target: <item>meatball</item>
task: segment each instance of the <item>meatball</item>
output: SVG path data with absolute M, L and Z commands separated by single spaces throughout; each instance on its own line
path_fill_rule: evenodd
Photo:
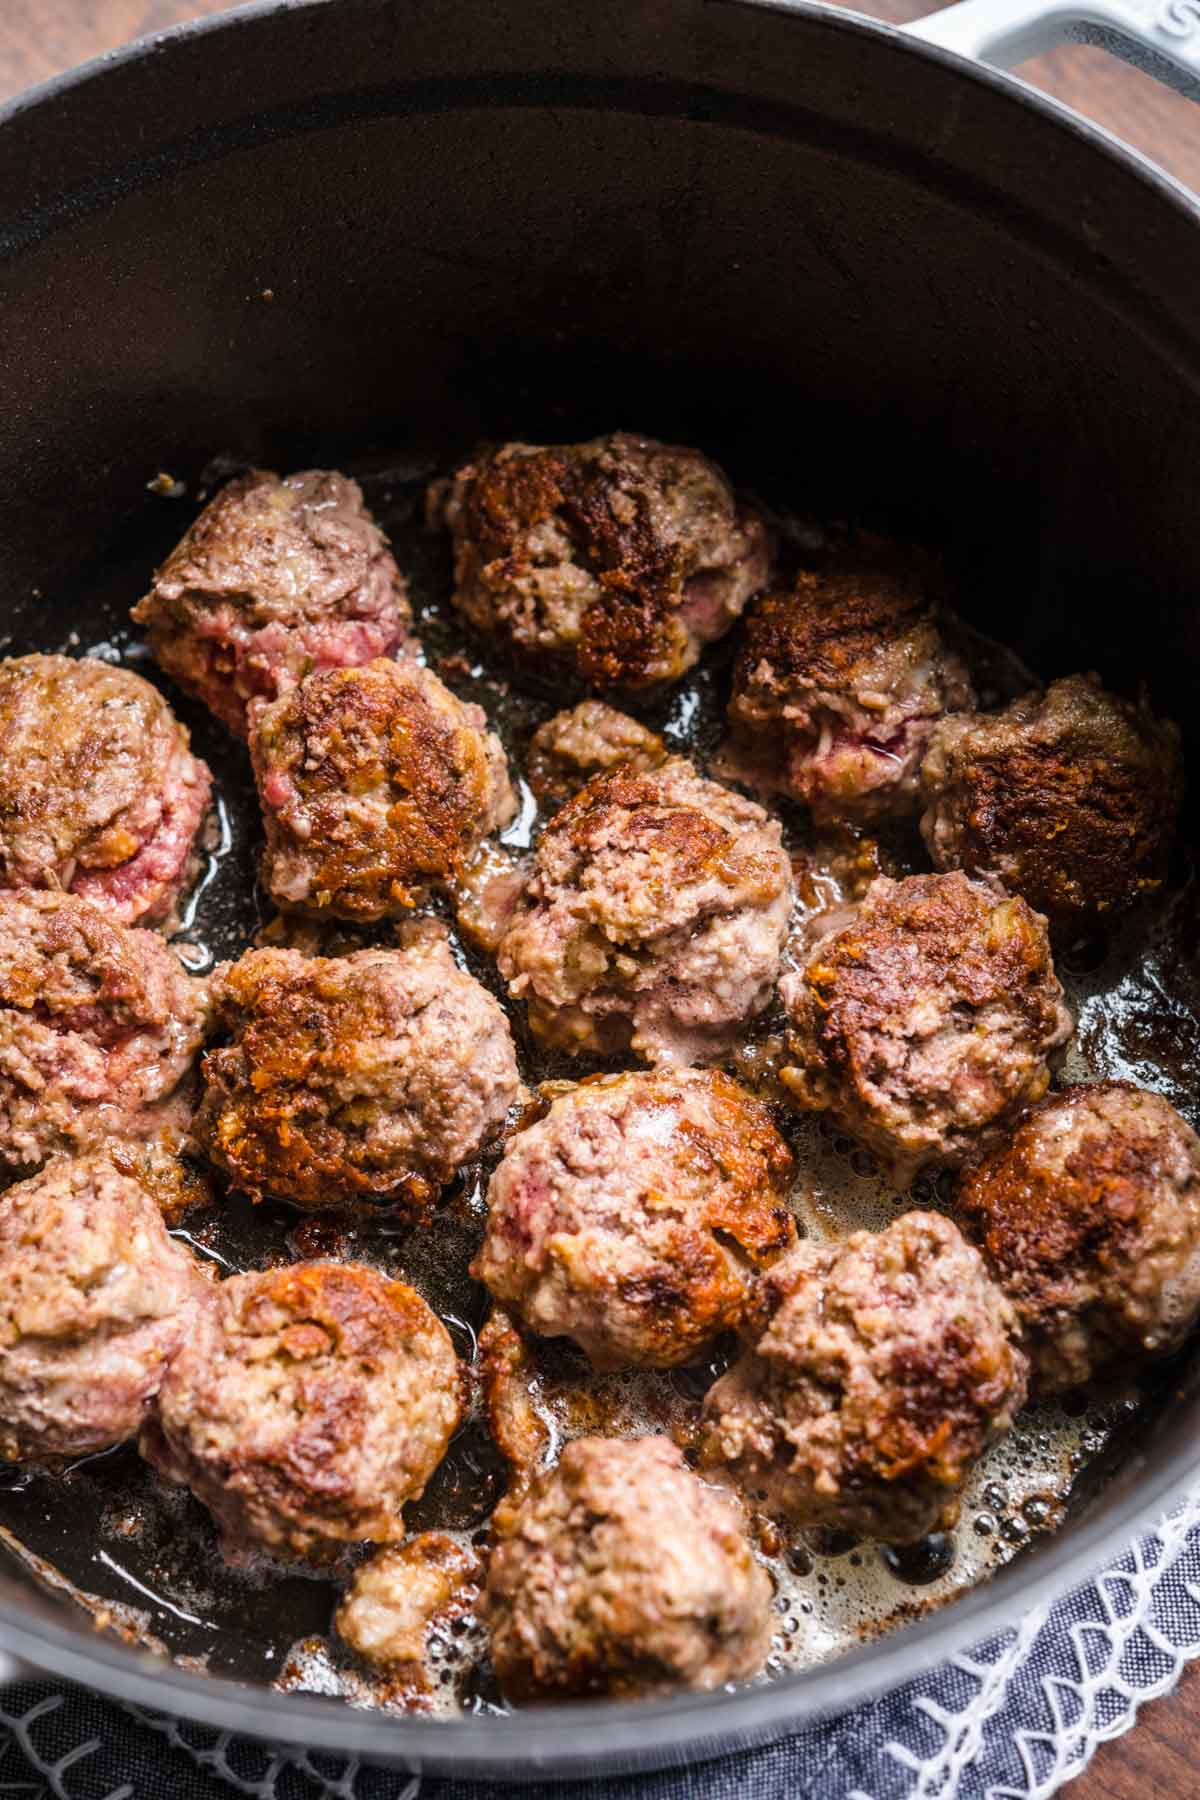
M 507 823 L 516 811 L 503 750 L 479 707 L 460 702 L 432 672 L 410 661 L 377 660 L 363 666 L 315 673 L 273 703 L 257 710 L 249 739 L 267 835 L 262 878 L 280 906 L 366 922 L 404 912 L 430 884 L 448 883 L 461 876 L 487 834 Z
M 688 1470 L 679 1449 L 664 1436 L 628 1440 L 588 1437 L 568 1444 L 556 1469 L 540 1476 L 523 1502 L 499 1511 L 484 1604 L 495 1671 L 506 1696 L 516 1703 L 597 1695 L 640 1697 L 668 1694 L 682 1688 L 707 1689 L 754 1675 L 764 1661 L 771 1635 L 771 1583 L 751 1553 L 739 1508 Z
M 1018 699 L 996 715 L 967 715 L 944 719 L 931 737 L 921 773 L 922 833 L 936 867 L 992 872 L 1048 916 L 1055 928 L 1078 928 L 1119 911 L 1161 884 L 1182 799 L 1183 773 L 1178 730 L 1173 723 L 1156 719 L 1144 699 L 1135 706 L 1106 692 L 1095 674 L 1072 676 Z
M 218 1014 L 232 1040 L 203 1059 L 204 1094 L 194 1127 L 196 1140 L 216 1165 L 255 1199 L 269 1193 L 312 1211 L 377 1201 L 419 1216 L 459 1165 L 477 1152 L 501 1124 L 520 1089 L 514 1047 L 502 1008 L 475 980 L 458 969 L 443 938 L 427 933 L 400 950 L 364 949 L 342 958 L 310 959 L 293 950 L 256 949 L 218 971 L 214 986 Z
M 743 1332 L 748 1347 L 740 1361 L 710 1389 L 703 1406 L 700 1465 L 737 1485 L 757 1504 L 801 1527 L 822 1526 L 904 1545 L 956 1523 L 963 1483 L 982 1453 L 1008 1429 L 1025 1399 L 1028 1365 L 1011 1337 L 1017 1326 L 1012 1306 L 954 1224 L 937 1214 L 911 1212 L 880 1233 L 859 1232 L 837 1243 L 803 1242 L 761 1278 Z
M 169 1236 L 157 1207 L 139 1182 L 120 1172 L 101 1151 L 77 1160 L 61 1160 L 13 1187 L 0 1200 L 0 1455 L 9 1460 L 77 1457 L 107 1449 L 137 1435 L 169 1363 L 187 1337 L 212 1290 L 191 1253 Z
M 253 469 L 226 484 L 207 505 L 156 574 L 151 590 L 133 608 L 132 619 L 145 627 L 152 652 L 164 670 L 207 705 L 232 732 L 246 736 L 248 705 L 260 698 L 272 699 L 309 672 L 362 664 L 392 652 L 405 640 L 411 617 L 404 581 L 356 483 L 335 471 L 309 471 L 285 477 Z
M 748 614 L 729 707 L 730 735 L 722 762 L 732 775 L 762 792 L 779 792 L 808 805 L 817 821 L 871 821 L 915 811 L 920 759 L 934 724 L 945 712 L 973 704 L 973 689 L 964 663 L 942 640 L 925 570 L 917 555 L 869 538 L 816 571 L 801 570 L 790 587 L 769 594 Z
M 758 806 L 700 776 L 682 759 L 673 759 L 648 774 L 620 768 L 595 778 L 553 818 L 540 840 L 529 880 L 497 953 L 511 995 L 528 1000 L 530 1025 L 545 1042 L 576 1052 L 615 1052 L 631 1048 L 650 1063 L 692 1063 L 716 1059 L 771 998 L 788 929 L 793 880 L 779 825 Z
M 209 810 L 212 777 L 207 765 L 190 754 L 188 735 L 155 687 L 133 672 L 98 659 L 33 654 L 0 661 L 0 887 L 61 889 L 81 895 L 119 924 L 163 922 L 197 873 L 196 838 Z
M 1116 1366 L 1122 1374 L 1138 1362 L 1176 1350 L 1200 1316 L 1200 1138 L 1165 1099 L 1124 1082 L 1074 1085 L 1047 1097 L 1025 1115 L 1011 1137 L 964 1174 L 957 1199 L 967 1227 L 978 1238 L 996 1279 L 1015 1305 L 1039 1389 L 1044 1393 L 1082 1384 Z
M 435 1624 L 443 1628 L 455 1617 L 463 1617 L 478 1599 L 482 1570 L 478 1556 L 443 1533 L 430 1531 L 378 1552 L 358 1569 L 335 1615 L 335 1628 L 343 1643 L 366 1663 L 421 1693 L 433 1687 L 429 1639 Z
M 487 1233 L 473 1273 L 535 1333 L 573 1338 L 599 1368 L 672 1367 L 697 1359 L 742 1315 L 754 1270 L 768 1264 L 794 1240 L 795 1230 L 785 1202 L 793 1163 L 765 1108 L 723 1073 L 691 1069 L 628 1073 L 586 1082 L 555 1100 L 546 1117 L 512 1138 L 489 1184 Z
M 696 662 L 704 645 L 722 635 L 768 578 L 771 544 L 759 515 L 738 503 L 724 474 L 701 453 L 618 432 L 583 444 L 541 447 L 516 442 L 486 450 L 433 491 L 431 510 L 449 525 L 454 545 L 455 604 L 472 625 L 539 676 L 565 675 L 593 688 L 637 691 L 675 680 Z
M 1074 1030 L 1054 968 L 1044 919 L 995 882 L 953 874 L 874 880 L 859 907 L 829 915 L 830 926 L 809 951 L 804 967 L 784 977 L 780 990 L 792 1024 L 787 1047 L 796 1063 L 781 1070 L 781 1080 L 801 1109 L 829 1110 L 843 1129 L 871 1149 L 902 1183 L 925 1165 L 953 1166 L 1047 1090 L 1053 1065 Z
M 412 1289 L 360 1265 L 306 1262 L 232 1277 L 223 1283 L 170 1367 L 159 1393 L 156 1413 L 141 1439 L 142 1454 L 169 1480 L 187 1485 L 214 1517 L 226 1558 L 241 1562 L 258 1549 L 282 1560 L 327 1565 L 349 1544 L 397 1542 L 405 1535 L 401 1506 L 418 1497 L 444 1454 L 462 1411 L 462 1379 L 449 1336 L 437 1317 Z
M 528 764 L 529 783 L 539 798 L 558 804 L 576 794 L 593 775 L 623 766 L 644 772 L 657 768 L 668 756 L 663 740 L 634 719 L 599 700 L 589 698 L 571 709 L 560 711 L 538 728 L 531 741 Z
M 208 985 L 187 975 L 173 950 L 154 932 L 117 926 L 87 901 L 60 892 L 0 891 L 0 1164 L 11 1172 L 34 1169 L 52 1155 L 94 1147 L 107 1137 L 144 1140 L 185 1125 L 191 1097 L 185 1080 L 203 1036 L 209 1005 Z

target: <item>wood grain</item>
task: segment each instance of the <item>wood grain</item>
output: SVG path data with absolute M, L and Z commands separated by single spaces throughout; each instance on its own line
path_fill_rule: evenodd
M 1200 111 L 1136 71 L 1089 47 L 1071 47 L 1041 58 L 1021 72 L 1037 86 L 1109 129 L 1186 183 L 1200 190 Z M 0 0 L 0 98 L 142 34 L 157 32 L 183 20 L 227 11 L 232 0 Z M 1148 1706 L 1135 1731 L 1098 1752 L 1089 1771 L 1071 1787 L 1071 1800 L 1192 1800 L 1200 1791 L 1200 1663 L 1188 1670 L 1173 1698 Z M 920 0 L 861 0 L 858 9 L 900 24 L 932 8 Z

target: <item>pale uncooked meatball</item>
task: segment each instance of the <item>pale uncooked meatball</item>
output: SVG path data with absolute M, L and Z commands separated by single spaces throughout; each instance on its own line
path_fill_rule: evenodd
M 781 994 L 790 1017 L 789 1051 L 794 1061 L 780 1077 L 801 1108 L 827 1111 L 904 1181 L 925 1165 L 953 1166 L 1010 1122 L 1024 1105 L 1041 1097 L 1074 1027 L 1052 961 L 1045 920 L 998 884 L 955 874 L 876 879 L 859 906 L 833 914 L 823 935 L 817 918 L 803 967 L 782 979 Z
M 443 937 L 423 930 L 403 949 L 363 949 L 343 958 L 307 958 L 295 950 L 254 949 L 213 978 L 218 1017 L 232 1040 L 203 1058 L 204 1094 L 193 1131 L 201 1148 L 235 1183 L 256 1198 L 268 1193 L 313 1211 L 373 1202 L 420 1216 L 455 1170 L 497 1131 L 520 1091 L 515 1051 L 505 1014 L 492 995 L 456 965 Z
M 956 1226 L 938 1214 L 911 1212 L 880 1233 L 859 1232 L 838 1243 L 803 1242 L 762 1277 L 743 1331 L 747 1347 L 742 1359 L 711 1388 L 704 1401 L 700 1466 L 731 1481 L 753 1502 L 801 1527 L 822 1526 L 902 1545 L 955 1524 L 963 1485 L 982 1453 L 1008 1429 L 1025 1399 L 1028 1365 L 1014 1341 L 1017 1323 L 1011 1305 Z
M 143 1434 L 142 1453 L 168 1480 L 187 1485 L 214 1517 L 224 1555 L 236 1563 L 261 1550 L 282 1561 L 328 1564 L 351 1544 L 396 1542 L 404 1537 L 403 1504 L 418 1497 L 443 1456 L 462 1412 L 462 1378 L 448 1333 L 413 1289 L 356 1264 L 308 1262 L 226 1279 L 176 1356 L 159 1391 L 156 1414 Z
M 523 1502 L 499 1510 L 485 1599 L 494 1668 L 505 1695 L 516 1703 L 596 1695 L 648 1697 L 686 1689 L 709 1689 L 754 1675 L 765 1658 L 771 1635 L 771 1582 L 752 1555 L 739 1508 L 690 1472 L 676 1446 L 664 1436 L 619 1440 L 591 1437 L 568 1444 L 557 1467 L 537 1479 Z
M 270 706 L 258 709 L 249 738 L 266 833 L 262 880 L 281 907 L 356 921 L 371 921 L 404 913 L 430 888 L 461 879 L 485 837 L 510 821 L 516 809 L 504 753 L 481 708 L 459 701 L 435 674 L 413 662 L 381 659 L 360 667 L 313 674 Z
M 531 874 L 497 954 L 511 994 L 528 1002 L 530 1025 L 545 1042 L 576 1052 L 617 1052 L 631 1048 L 648 1062 L 685 1064 L 715 1060 L 727 1050 L 745 1024 L 765 1008 L 772 996 L 790 916 L 793 879 L 779 824 L 756 805 L 699 776 L 688 762 L 675 758 L 650 773 L 619 769 L 593 778 L 551 821 L 540 840 Z
M 150 648 L 163 669 L 210 708 L 229 729 L 245 737 L 249 705 L 278 695 L 311 671 L 362 664 L 392 652 L 406 639 L 411 617 L 405 583 L 356 483 L 336 471 L 309 471 L 285 477 L 254 469 L 228 482 L 206 506 L 156 574 L 150 590 L 132 611 L 134 621 L 146 627 Z
M 0 1456 L 11 1461 L 75 1458 L 105 1450 L 137 1436 L 170 1362 L 194 1327 L 197 1311 L 210 1302 L 212 1289 L 189 1250 L 168 1235 L 160 1212 L 140 1182 L 119 1171 L 103 1152 L 75 1160 L 60 1159 L 0 1197 Z
M 1081 928 L 1119 912 L 1162 883 L 1182 799 L 1183 770 L 1178 727 L 1153 715 L 1144 699 L 1135 705 L 1106 692 L 1095 674 L 1071 676 L 1020 698 L 997 714 L 946 718 L 931 737 L 922 770 L 922 833 L 936 867 L 992 872 L 1062 928 Z
M 966 1226 L 976 1236 L 995 1276 L 1015 1305 L 1038 1387 L 1044 1393 L 1082 1384 L 1099 1375 L 1125 1375 L 1139 1364 L 1177 1349 L 1200 1316 L 1200 1138 L 1164 1098 L 1124 1082 L 1079 1084 L 1049 1095 L 1023 1117 L 1012 1136 L 964 1174 L 957 1198 Z
M 541 679 L 566 676 L 593 688 L 638 691 L 676 679 L 696 662 L 704 645 L 724 634 L 769 575 L 771 543 L 759 515 L 738 502 L 723 472 L 700 453 L 623 432 L 580 444 L 543 447 L 513 442 L 482 452 L 431 494 L 431 515 L 450 526 L 455 556 L 455 604 L 472 625 Z

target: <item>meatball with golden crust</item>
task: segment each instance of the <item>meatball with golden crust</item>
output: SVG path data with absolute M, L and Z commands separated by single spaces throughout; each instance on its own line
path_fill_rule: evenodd
M 795 1229 L 786 1202 L 793 1160 L 764 1107 L 722 1072 L 691 1069 L 627 1073 L 588 1081 L 554 1100 L 546 1116 L 511 1139 L 489 1185 L 487 1234 L 472 1272 L 536 1334 L 572 1337 L 598 1368 L 673 1367 L 696 1359 L 741 1318 L 754 1271 L 767 1265 L 794 1241 Z
M 756 805 L 699 776 L 689 763 L 675 757 L 651 773 L 620 769 L 593 778 L 550 822 L 539 843 L 532 870 L 498 950 L 498 964 L 513 996 L 528 1001 L 530 1025 L 545 1042 L 576 1052 L 617 1052 L 630 1047 L 648 1062 L 684 1064 L 714 1060 L 727 1050 L 741 1028 L 768 1004 L 774 988 L 792 903 L 792 875 L 779 824 Z
M 1012 1306 L 955 1225 L 938 1214 L 910 1212 L 879 1233 L 859 1232 L 838 1243 L 805 1241 L 761 1277 L 743 1331 L 747 1351 L 705 1396 L 700 1444 L 700 1467 L 734 1483 L 753 1502 L 801 1527 L 824 1526 L 896 1544 L 911 1543 L 957 1522 L 962 1487 L 979 1458 L 1008 1429 L 1025 1400 L 1028 1365 L 1014 1341 L 1016 1321 Z
M 515 1704 L 602 1695 L 626 1698 L 666 1695 L 682 1689 L 709 1689 L 753 1676 L 763 1663 L 771 1637 L 771 1582 L 751 1552 L 739 1507 L 693 1474 L 670 1439 L 657 1436 L 628 1440 L 587 1437 L 568 1444 L 557 1467 L 539 1477 L 521 1503 L 500 1508 L 484 1601 L 495 1673 L 506 1696 Z
M 1016 1309 L 1039 1390 L 1051 1393 L 1117 1370 L 1123 1375 L 1140 1363 L 1176 1350 L 1200 1316 L 1200 1138 L 1164 1098 L 1122 1081 L 1075 1085 L 1049 1095 L 1025 1115 L 1010 1138 L 963 1175 L 958 1194 L 958 1208 Z
M 758 515 L 738 503 L 724 474 L 702 454 L 622 432 L 585 443 L 544 447 L 514 442 L 483 451 L 431 494 L 431 514 L 450 526 L 455 556 L 455 604 L 469 622 L 537 676 L 567 675 L 594 689 L 637 691 L 675 680 L 696 662 L 704 645 L 723 635 L 769 575 L 769 533 Z
M 428 932 L 399 950 L 364 949 L 342 958 L 310 959 L 293 950 L 256 949 L 218 971 L 213 983 L 218 1015 L 232 1040 L 203 1059 L 205 1091 L 193 1130 L 199 1146 L 236 1184 L 255 1198 L 269 1193 L 310 1211 L 375 1203 L 421 1216 L 458 1166 L 477 1152 L 501 1125 L 520 1088 L 515 1053 L 504 1012 L 490 994 L 456 965 L 443 938 Z
M 212 778 L 207 765 L 190 754 L 188 734 L 157 690 L 137 674 L 97 658 L 32 655 L 0 661 L 0 887 L 68 890 L 91 902 L 118 925 L 162 923 L 197 873 L 196 840 L 209 811 Z
M 478 1599 L 482 1569 L 479 1556 L 443 1533 L 428 1530 L 398 1545 L 385 1547 L 359 1566 L 337 1610 L 334 1623 L 340 1640 L 369 1666 L 388 1677 L 390 1699 L 399 1691 L 415 1697 L 429 1692 L 434 1685 L 429 1642 L 436 1627 L 444 1632 L 453 1620 L 468 1613 Z
M 801 1109 L 826 1110 L 903 1181 L 925 1165 L 954 1166 L 1047 1090 L 1054 1064 L 1074 1029 L 1054 968 L 1044 919 L 997 883 L 953 874 L 874 880 L 858 907 L 830 915 L 831 925 L 814 943 L 802 968 L 784 977 L 780 991 L 790 1019 L 789 1050 L 795 1063 L 781 1071 L 781 1080 Z
M 723 751 L 723 767 L 736 778 L 764 793 L 781 793 L 808 805 L 817 821 L 871 821 L 915 811 L 920 761 L 932 729 L 944 713 L 972 705 L 974 694 L 965 663 L 943 642 L 928 573 L 917 553 L 870 538 L 834 556 L 819 571 L 801 570 L 789 588 L 770 593 L 748 613 L 729 706 L 730 737 Z
M 411 618 L 405 583 L 356 483 L 338 472 L 315 470 L 284 477 L 253 469 L 227 483 L 205 507 L 156 574 L 150 590 L 131 612 L 135 622 L 146 627 L 149 645 L 161 667 L 239 736 L 246 736 L 248 706 L 275 697 L 311 671 L 358 665 L 391 653 L 406 639 Z
M 589 699 L 557 713 L 538 728 L 531 741 L 527 769 L 530 785 L 539 798 L 558 805 L 579 791 L 592 776 L 624 766 L 643 773 L 658 767 L 668 758 L 663 739 L 631 717 L 597 699 Z
M 9 1460 L 78 1457 L 108 1449 L 137 1435 L 171 1360 L 193 1327 L 197 1310 L 209 1303 L 212 1289 L 191 1253 L 168 1235 L 159 1209 L 140 1183 L 121 1171 L 100 1151 L 78 1160 L 59 1159 L 35 1176 L 10 1188 L 0 1201 L 0 1455 Z
M 398 1542 L 404 1536 L 402 1506 L 419 1495 L 441 1460 L 462 1413 L 462 1378 L 449 1336 L 425 1302 L 409 1287 L 356 1264 L 309 1262 L 228 1278 L 171 1365 L 158 1396 L 156 1415 L 142 1436 L 142 1453 L 166 1479 L 186 1485 L 213 1515 L 226 1558 L 241 1562 L 258 1550 L 281 1560 L 328 1565 L 350 1544 Z
M 254 716 L 249 742 L 267 834 L 262 879 L 275 902 L 285 908 L 357 921 L 375 921 L 410 909 L 426 889 L 460 879 L 485 836 L 507 823 L 516 811 L 504 753 L 481 708 L 460 702 L 431 671 L 411 662 L 380 659 L 364 666 L 316 673 Z
M 1155 718 L 1144 699 L 1135 705 L 1106 692 L 1096 674 L 1071 676 L 1017 699 L 1000 713 L 946 718 L 932 734 L 921 773 L 922 833 L 936 867 L 992 872 L 1062 928 L 1079 928 L 1117 913 L 1162 884 L 1182 798 L 1183 776 L 1179 732 L 1173 723 Z

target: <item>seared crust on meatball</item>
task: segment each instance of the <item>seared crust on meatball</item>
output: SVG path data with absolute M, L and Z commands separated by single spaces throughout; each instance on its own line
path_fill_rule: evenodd
M 737 502 L 725 475 L 701 453 L 621 432 L 583 444 L 543 447 L 514 442 L 484 451 L 433 491 L 430 510 L 450 527 L 455 553 L 455 604 L 473 626 L 539 675 L 556 669 L 600 690 L 640 690 L 676 679 L 695 663 L 703 646 L 725 632 L 769 575 L 770 549 L 767 528 L 757 515 Z
M 209 1005 L 208 985 L 187 975 L 175 954 L 156 933 L 116 926 L 87 901 L 57 892 L 0 891 L 0 1164 L 13 1171 L 34 1169 L 52 1155 L 93 1147 L 109 1136 L 142 1140 L 185 1125 L 191 1103 L 184 1081 L 203 1036 Z
M 218 971 L 213 984 L 219 1017 L 232 1041 L 206 1055 L 203 1066 L 205 1091 L 193 1132 L 206 1154 L 252 1197 L 272 1194 L 312 1211 L 375 1202 L 421 1215 L 460 1163 L 476 1153 L 501 1124 L 520 1087 L 513 1043 L 502 1009 L 480 984 L 457 967 L 443 938 L 427 933 L 402 950 L 364 949 L 342 958 L 310 959 L 293 950 L 254 950 Z
M 675 758 L 645 774 L 621 768 L 595 778 L 554 817 L 542 836 L 529 880 L 497 953 L 511 995 L 527 1000 L 531 1026 L 544 1041 L 575 1052 L 633 1050 L 653 1064 L 706 1062 L 722 1055 L 745 1024 L 768 1004 L 774 987 L 792 905 L 792 875 L 779 824 L 756 805 L 699 776 L 688 762 Z
M 832 915 L 833 927 L 812 948 L 802 969 L 784 977 L 780 989 L 790 1019 L 789 1050 L 795 1062 L 780 1075 L 794 1102 L 808 1110 L 829 1110 L 846 1131 L 870 1148 L 902 1181 L 927 1164 L 955 1165 L 1046 1091 L 1057 1054 L 1070 1038 L 1074 1026 L 1055 973 L 1044 919 L 998 883 L 951 874 L 875 880 L 857 909 Z
M 572 1337 L 599 1368 L 673 1367 L 696 1359 L 741 1318 L 753 1275 L 794 1242 L 795 1228 L 785 1203 L 793 1161 L 764 1107 L 723 1073 L 691 1069 L 620 1074 L 586 1082 L 555 1100 L 546 1117 L 512 1138 L 489 1184 L 487 1233 L 473 1272 L 537 1334 Z
M 972 705 L 974 692 L 964 662 L 943 642 L 930 592 L 930 574 L 917 553 L 868 537 L 816 570 L 800 570 L 789 588 L 770 593 L 748 613 L 729 706 L 731 734 L 723 754 L 724 766 L 737 778 L 765 793 L 781 792 L 808 805 L 818 821 L 867 821 L 914 811 L 921 758 L 933 726 L 944 713 Z
M 151 590 L 133 609 L 132 618 L 146 628 L 150 647 L 162 668 L 206 705 L 237 735 L 247 735 L 247 705 L 262 698 L 271 699 L 310 672 L 365 663 L 394 651 L 407 636 L 411 615 L 404 583 L 384 536 L 366 508 L 358 484 L 335 471 L 309 471 L 285 477 L 253 469 L 227 483 L 207 505 L 156 574 Z
M 396 1542 L 405 1535 L 401 1507 L 419 1495 L 445 1452 L 462 1412 L 461 1375 L 447 1332 L 414 1290 L 360 1265 L 310 1262 L 225 1280 L 170 1368 L 159 1394 L 156 1418 L 142 1438 L 142 1452 L 167 1479 L 187 1485 L 213 1515 L 225 1556 L 238 1561 L 258 1548 L 281 1560 L 326 1564 L 350 1544 Z
M 64 889 L 88 899 L 118 924 L 162 922 L 196 873 L 194 842 L 210 807 L 211 773 L 190 751 L 188 735 L 157 690 L 136 673 L 95 658 L 31 655 L 0 661 L 0 887 Z
M 936 867 L 993 872 L 1061 928 L 1078 927 L 1119 911 L 1162 884 L 1182 798 L 1183 770 L 1178 727 L 1154 716 L 1143 698 L 1136 706 L 1107 692 L 1095 674 L 1071 676 L 1015 701 L 998 714 L 951 717 L 941 723 L 930 740 L 922 771 L 922 833 Z
M 59 1160 L 0 1198 L 0 1456 L 12 1460 L 76 1457 L 104 1450 L 136 1436 L 170 1362 L 191 1330 L 198 1309 L 209 1303 L 211 1288 L 188 1249 L 168 1236 L 159 1210 L 139 1182 L 119 1172 L 103 1152 L 77 1160 Z
M 838 1244 L 805 1241 L 761 1277 L 743 1332 L 748 1350 L 706 1395 L 700 1444 L 700 1465 L 732 1481 L 755 1502 L 801 1526 L 823 1525 L 888 1542 L 909 1543 L 956 1523 L 962 1486 L 981 1454 L 1008 1429 L 1026 1397 L 1027 1364 L 1012 1338 L 1017 1323 L 1011 1306 L 954 1224 L 939 1215 L 912 1211 L 880 1233 L 858 1232 Z
M 485 836 L 508 822 L 516 811 L 504 753 L 481 708 L 460 702 L 431 671 L 410 661 L 377 660 L 361 667 L 315 673 L 271 705 L 258 710 L 249 740 L 267 836 L 262 878 L 271 896 L 282 907 L 360 921 L 376 920 L 408 910 L 428 887 L 460 878 Z
M 670 1439 L 656 1436 L 624 1441 L 591 1436 L 568 1444 L 556 1469 L 540 1476 L 521 1505 L 500 1509 L 484 1602 L 495 1671 L 506 1696 L 515 1703 L 598 1695 L 641 1697 L 668 1694 L 683 1688 L 707 1689 L 754 1675 L 765 1658 L 771 1635 L 771 1583 L 752 1555 L 737 1505 L 695 1477 Z
M 1023 1117 L 1012 1136 L 964 1174 L 957 1199 L 967 1227 L 978 1239 L 995 1277 L 1015 1305 L 1038 1387 L 1045 1393 L 1079 1385 L 1117 1366 L 1122 1374 L 1138 1363 L 1176 1350 L 1200 1316 L 1200 1138 L 1164 1098 L 1119 1081 L 1075 1085 L 1048 1096 Z
M 539 798 L 558 804 L 576 794 L 592 776 L 623 766 L 642 772 L 657 768 L 668 758 L 664 740 L 632 718 L 598 699 L 589 699 L 553 715 L 534 734 L 530 744 L 527 772 L 530 785 Z

